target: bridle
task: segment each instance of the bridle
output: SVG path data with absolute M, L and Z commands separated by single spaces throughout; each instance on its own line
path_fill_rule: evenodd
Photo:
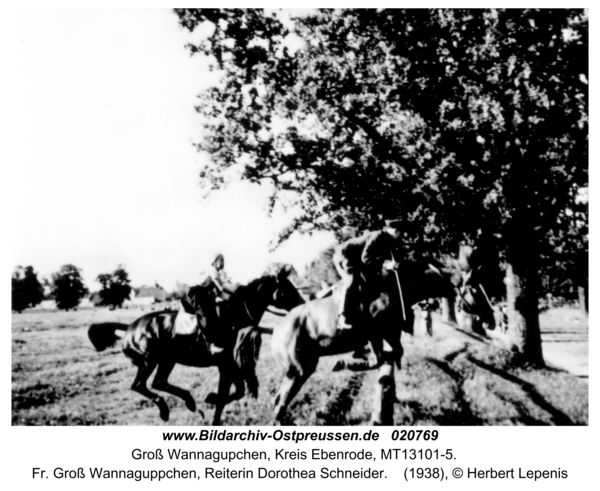
M 259 320 L 261 319 L 255 320 L 255 316 L 252 315 L 250 310 L 247 304 L 245 299 L 242 297 L 242 303 L 246 313 L 251 321 L 251 325 L 258 325 Z M 276 301 L 278 293 L 281 287 L 280 285 L 279 287 L 279 281 L 276 280 L 278 285 L 275 289 L 271 297 L 271 301 L 274 302 Z M 269 305 L 267 305 L 265 309 L 266 310 L 268 309 Z
M 465 312 L 473 314 L 475 312 L 469 312 L 469 307 L 475 303 L 475 295 L 473 291 L 474 289 L 475 293 L 478 289 L 482 293 L 490 309 L 493 311 L 493 307 L 485 290 L 483 286 L 479 283 L 475 286 L 470 285 L 468 279 L 464 285 L 464 290 L 471 289 L 471 295 L 473 298 L 473 303 L 469 303 L 466 298 L 461 288 L 454 287 L 460 297 L 462 301 L 462 305 L 465 311 Z

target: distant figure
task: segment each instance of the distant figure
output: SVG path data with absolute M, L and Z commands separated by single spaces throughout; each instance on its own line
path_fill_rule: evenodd
M 200 284 L 190 289 L 188 295 L 190 302 L 195 308 L 197 313 L 201 319 L 201 330 L 208 344 L 211 354 L 216 355 L 223 351 L 222 341 L 225 327 L 223 324 L 219 305 L 228 299 L 229 295 L 233 292 L 233 288 L 229 282 L 229 278 L 224 269 L 225 263 L 223 255 L 219 253 L 215 255 L 213 260 L 209 267 L 201 273 Z
M 342 279 L 342 287 L 339 305 L 340 306 L 338 328 L 343 329 L 351 328 L 353 323 L 362 316 L 362 306 L 366 298 L 365 293 L 361 294 L 361 282 L 374 291 L 379 291 L 383 268 L 390 271 L 398 268 L 400 227 L 402 222 L 396 220 L 386 221 L 386 227 L 382 231 L 368 232 L 359 237 L 347 240 L 335 249 L 333 260 L 335 266 Z
M 429 336 L 433 336 L 432 325 L 432 312 L 438 310 L 440 305 L 438 300 L 433 298 L 423 300 L 417 304 L 420 311 L 419 320 L 420 318 L 420 326 L 425 333 Z

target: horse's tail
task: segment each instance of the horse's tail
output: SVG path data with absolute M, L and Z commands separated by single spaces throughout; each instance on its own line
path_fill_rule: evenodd
M 238 333 L 235 347 L 233 352 L 234 360 L 241 372 L 243 378 L 246 383 L 249 392 L 255 399 L 258 395 L 259 383 L 256 373 L 256 364 L 259 357 L 262 341 L 261 332 L 254 326 L 250 326 L 245 328 L 240 329 Z
M 100 352 L 116 344 L 116 342 L 123 337 L 128 327 L 127 324 L 112 322 L 107 323 L 93 324 L 88 330 L 88 336 L 95 349 Z

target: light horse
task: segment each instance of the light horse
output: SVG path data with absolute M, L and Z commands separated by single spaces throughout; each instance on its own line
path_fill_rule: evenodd
M 433 265 L 403 262 L 399 271 L 402 293 L 401 300 L 395 272 L 390 272 L 382 280 L 381 292 L 370 301 L 362 323 L 350 329 L 338 329 L 338 296 L 335 292 L 330 296 L 310 301 L 293 309 L 286 317 L 282 325 L 274 331 L 272 339 L 272 351 L 284 373 L 284 378 L 274 401 L 275 420 L 282 423 L 288 406 L 306 381 L 316 370 L 320 357 L 340 354 L 359 349 L 370 341 L 376 354 L 381 348 L 381 341 L 385 340 L 392 349 L 392 355 L 399 369 L 403 352 L 400 338 L 402 330 L 411 332 L 414 316 L 411 306 L 423 299 L 455 296 L 455 289 L 447 275 Z M 346 368 L 354 371 L 371 370 L 381 366 L 381 359 L 378 355 L 375 361 L 338 362 L 334 369 Z
M 120 331 L 125 330 L 122 342 L 123 352 L 138 369 L 131 389 L 150 399 L 158 408 L 162 421 L 168 421 L 170 411 L 163 397 L 148 389 L 147 382 L 153 371 L 157 369 L 152 385 L 153 389 L 169 393 L 181 398 L 191 412 L 196 412 L 196 402 L 189 391 L 169 383 L 168 378 L 176 364 L 197 367 L 217 366 L 219 370 L 218 392 L 207 395 L 206 402 L 215 405 L 213 425 L 220 424 L 222 412 L 226 404 L 242 398 L 245 392 L 245 382 L 251 395 L 256 397 L 258 392 L 258 382 L 255 371 L 261 340 L 258 323 L 269 306 L 284 310 L 289 310 L 303 301 L 298 292 L 288 278 L 289 271 L 283 269 L 279 274 L 264 276 L 236 289 L 222 312 L 224 323 L 229 328 L 224 337 L 225 351 L 212 356 L 203 336 L 199 334 L 201 319 L 192 305 L 187 299 L 182 300 L 180 311 L 165 311 L 148 313 L 128 326 L 114 323 L 92 325 L 88 332 L 89 338 L 99 352 L 114 344 L 119 337 Z M 230 395 L 231 384 L 236 388 Z

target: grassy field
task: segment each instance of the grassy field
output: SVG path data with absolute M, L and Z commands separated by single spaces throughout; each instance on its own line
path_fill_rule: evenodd
M 86 337 L 89 324 L 103 322 L 131 322 L 145 312 L 138 310 L 91 309 L 74 312 L 54 312 L 34 311 L 12 315 L 12 425 L 210 425 L 213 410 L 203 399 L 217 387 L 217 368 L 199 369 L 177 366 L 170 379 L 171 383 L 190 389 L 198 404 L 198 413 L 189 412 L 182 401 L 168 394 L 164 394 L 171 409 L 171 419 L 167 424 L 162 422 L 154 405 L 129 389 L 136 370 L 117 347 L 96 353 Z M 430 339 L 420 332 L 403 338 L 405 353 L 402 370 L 396 373 L 399 403 L 395 409 L 395 425 L 588 425 L 588 379 L 556 368 L 537 370 L 505 367 L 501 362 L 502 352 L 497 343 L 457 329 L 434 319 L 434 336 Z M 290 406 L 290 422 L 299 425 L 369 425 L 376 373 L 330 372 L 336 358 L 322 359 L 318 369 Z M 223 415 L 223 425 L 273 425 L 272 401 L 280 380 L 280 374 L 270 354 L 270 335 L 263 335 L 263 345 L 257 371 L 261 385 L 258 399 L 245 398 L 228 406 Z M 541 318 L 546 346 L 550 346 L 555 360 L 570 347 L 568 338 L 576 331 L 579 344 L 585 332 L 585 350 L 580 346 L 571 355 L 587 366 L 587 322 L 576 310 L 559 309 L 543 313 Z

